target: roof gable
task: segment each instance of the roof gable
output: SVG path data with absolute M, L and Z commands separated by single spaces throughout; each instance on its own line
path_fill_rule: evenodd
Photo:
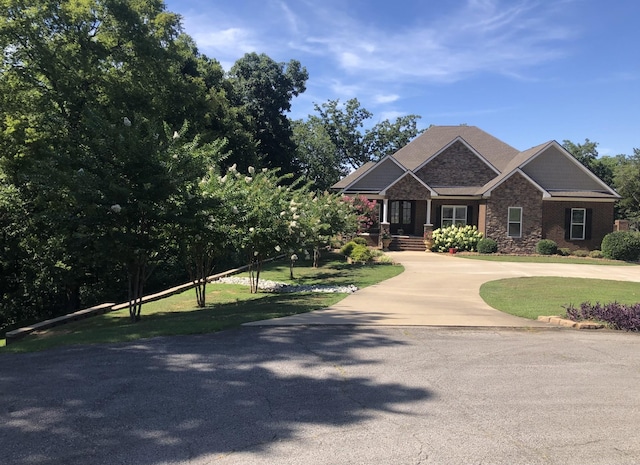
M 364 192 L 379 192 L 394 182 L 407 171 L 395 160 L 391 157 L 387 156 L 380 161 L 372 165 L 365 171 L 361 172 L 357 178 L 352 178 L 352 182 L 348 184 L 343 188 L 345 191 Z
M 438 195 L 432 188 L 420 179 L 411 171 L 408 171 L 380 192 L 384 195 L 390 194 L 395 190 L 401 189 L 404 193 L 409 187 L 415 192 L 413 196 L 417 199 L 425 199 Z M 418 194 L 416 196 L 416 192 L 420 193 L 424 193 L 424 195 Z
M 458 137 L 426 161 L 415 170 L 416 175 L 425 182 L 435 188 L 440 187 L 465 186 L 481 186 L 501 173 L 462 139 Z
M 538 146 L 536 152 L 520 165 L 520 169 L 538 184 L 551 193 L 554 191 L 601 192 L 617 196 L 614 190 L 612 189 L 585 167 L 559 144 L 554 140 L 542 146 Z
M 354 182 L 356 180 L 371 168 L 375 166 L 375 162 L 369 161 L 337 182 L 331 186 L 331 189 L 343 189 Z
M 454 141 L 459 138 L 476 153 L 483 158 L 500 173 L 504 168 L 519 151 L 489 134 L 474 126 L 432 126 L 408 144 L 396 152 L 393 157 L 407 168 L 413 171 L 422 165 L 429 159 L 440 152 Z

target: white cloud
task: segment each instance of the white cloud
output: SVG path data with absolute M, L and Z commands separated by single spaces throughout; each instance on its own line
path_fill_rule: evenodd
M 192 34 L 192 35 L 199 47 L 212 51 L 214 57 L 221 56 L 225 57 L 232 56 L 240 57 L 246 53 L 259 50 L 257 45 L 258 41 L 253 38 L 251 32 L 245 29 L 234 27 L 233 28 L 221 29 L 204 32 L 205 31 L 198 31 Z
M 555 22 L 551 10 L 529 0 L 510 2 L 494 0 L 468 0 L 460 10 L 448 12 L 445 17 L 421 26 L 409 25 L 405 28 L 396 28 L 387 30 L 366 25 L 351 17 L 334 13 L 334 17 L 328 20 L 326 12 L 315 15 L 325 19 L 325 23 L 316 28 L 316 34 L 307 40 L 307 44 L 323 49 L 325 54 L 336 62 L 341 69 L 352 75 L 366 74 L 368 79 L 390 82 L 396 79 L 443 81 L 455 81 L 476 73 L 488 73 L 515 74 L 534 65 L 556 59 L 563 55 L 563 50 L 553 42 L 567 39 L 570 35 L 569 28 Z M 325 32 L 318 34 L 319 29 Z
M 396 101 L 400 98 L 399 95 L 395 94 L 378 94 L 373 96 L 373 101 L 376 103 L 380 104 L 387 103 L 391 103 Z

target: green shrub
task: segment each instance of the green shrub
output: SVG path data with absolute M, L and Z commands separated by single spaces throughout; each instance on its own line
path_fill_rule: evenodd
M 466 225 L 468 226 L 456 226 L 451 226 L 434 230 L 432 235 L 433 243 L 432 250 L 438 252 L 445 252 L 452 248 L 456 248 L 460 251 L 475 251 L 479 240 L 483 237 L 482 233 L 478 231 L 476 226 Z
M 632 231 L 616 231 L 606 235 L 603 239 L 601 246 L 602 254 L 607 258 L 616 260 L 633 261 L 637 261 L 640 257 L 640 234 Z
M 353 241 L 350 241 L 345 244 L 340 250 L 341 253 L 347 257 L 351 255 L 352 251 L 357 244 Z
M 355 243 L 361 245 L 367 246 L 368 244 L 366 239 L 358 236 L 351 240 Z
M 356 244 L 353 248 L 349 256 L 353 261 L 358 262 L 366 262 L 370 261 L 373 257 L 372 251 L 366 246 L 361 244 Z
M 498 245 L 496 241 L 492 239 L 488 238 L 483 238 L 478 241 L 477 245 L 477 249 L 479 253 L 484 254 L 489 254 L 496 253 L 498 249 Z
M 384 254 L 376 258 L 376 262 L 379 264 L 394 264 L 394 262 L 392 258 L 389 256 Z
M 553 255 L 557 253 L 558 249 L 557 244 L 553 240 L 547 239 L 543 239 L 537 242 L 536 248 L 536 252 L 541 255 Z
M 604 258 L 604 255 L 602 251 L 598 250 L 594 250 L 590 252 L 589 255 L 592 258 L 598 258 L 596 259 Z
M 589 255 L 589 250 L 579 249 L 572 252 L 572 255 L 578 257 L 588 257 Z
M 557 253 L 562 256 L 570 256 L 571 254 L 571 249 L 566 247 L 564 247 L 558 249 Z

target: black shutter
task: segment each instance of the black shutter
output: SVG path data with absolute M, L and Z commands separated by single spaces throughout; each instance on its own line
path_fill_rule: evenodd
M 566 208 L 565 211 L 565 240 L 570 240 L 571 228 L 571 208 Z
M 467 220 L 467 225 L 473 225 L 473 216 L 474 210 L 473 212 L 474 206 L 470 205 L 468 205 L 467 208 L 467 215 L 466 222 Z
M 591 207 L 586 209 L 585 228 L 585 240 L 587 240 L 591 239 L 592 235 L 592 211 Z
M 435 207 L 435 220 L 434 229 L 438 229 L 441 228 L 441 217 L 442 207 L 438 205 L 438 206 Z

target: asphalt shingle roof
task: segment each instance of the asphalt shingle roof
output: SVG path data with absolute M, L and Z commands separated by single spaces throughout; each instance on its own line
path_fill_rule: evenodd
M 492 165 L 501 172 L 519 152 L 519 151 L 475 126 L 432 126 L 392 156 L 408 169 L 413 170 L 419 166 L 425 161 L 437 153 L 455 139 L 460 137 L 480 154 Z

